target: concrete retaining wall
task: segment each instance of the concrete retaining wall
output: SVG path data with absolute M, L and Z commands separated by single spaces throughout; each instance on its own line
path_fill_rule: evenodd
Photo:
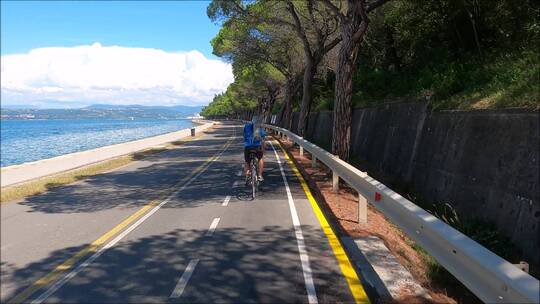
M 1 174 L 0 183 L 1 187 L 12 185 L 55 174 L 75 169 L 95 163 L 143 150 L 181 139 L 190 136 L 190 129 L 185 129 L 161 135 L 124 143 L 107 146 L 85 151 L 77 152 L 38 161 L 5 167 L 0 169 Z M 195 127 L 197 133 L 206 130 L 212 126 L 213 122 L 206 122 Z
M 427 201 L 449 203 L 456 208 L 460 216 L 486 219 L 496 223 L 500 231 L 520 247 L 529 262 L 540 263 L 540 196 L 539 174 L 540 144 L 540 113 L 517 110 L 461 111 L 429 112 L 425 103 L 383 104 L 372 108 L 355 109 L 353 115 L 351 161 L 374 177 L 391 186 L 407 187 Z M 311 113 L 305 138 L 329 150 L 332 138 L 332 112 Z

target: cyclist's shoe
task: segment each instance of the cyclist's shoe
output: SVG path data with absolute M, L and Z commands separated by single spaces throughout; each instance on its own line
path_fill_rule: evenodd
M 264 180 L 265 179 L 261 176 L 258 176 L 257 180 L 260 182 L 263 182 Z

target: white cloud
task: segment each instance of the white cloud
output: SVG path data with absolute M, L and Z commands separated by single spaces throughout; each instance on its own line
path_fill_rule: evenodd
M 157 49 L 104 46 L 98 43 L 72 47 L 51 47 L 34 49 L 25 54 L 5 55 L 1 57 L 1 103 L 18 104 L 45 104 L 49 101 L 56 103 L 64 103 L 68 106 L 85 105 L 95 103 L 164 105 L 184 104 L 195 105 L 206 104 L 218 93 L 224 91 L 233 78 L 231 65 L 218 60 L 208 59 L 199 51 L 179 52 L 168 52 Z

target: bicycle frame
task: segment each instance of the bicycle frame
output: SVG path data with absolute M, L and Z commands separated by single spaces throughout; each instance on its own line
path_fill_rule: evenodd
M 255 199 L 258 186 L 258 160 L 255 152 L 250 152 L 250 169 L 251 177 L 252 195 L 252 199 Z

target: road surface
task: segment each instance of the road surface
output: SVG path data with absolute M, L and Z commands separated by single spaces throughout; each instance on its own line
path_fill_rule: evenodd
M 265 156 L 266 163 L 265 178 L 259 197 L 252 201 L 239 173 L 243 162 L 241 125 L 225 124 L 217 127 L 200 138 L 155 155 L 134 162 L 122 168 L 68 185 L 52 189 L 47 193 L 1 205 L 1 302 L 87 303 L 150 302 L 165 303 L 223 302 L 232 303 L 351 303 L 365 300 L 365 295 L 356 275 L 320 211 L 306 193 L 300 180 L 276 142 L 268 146 Z

